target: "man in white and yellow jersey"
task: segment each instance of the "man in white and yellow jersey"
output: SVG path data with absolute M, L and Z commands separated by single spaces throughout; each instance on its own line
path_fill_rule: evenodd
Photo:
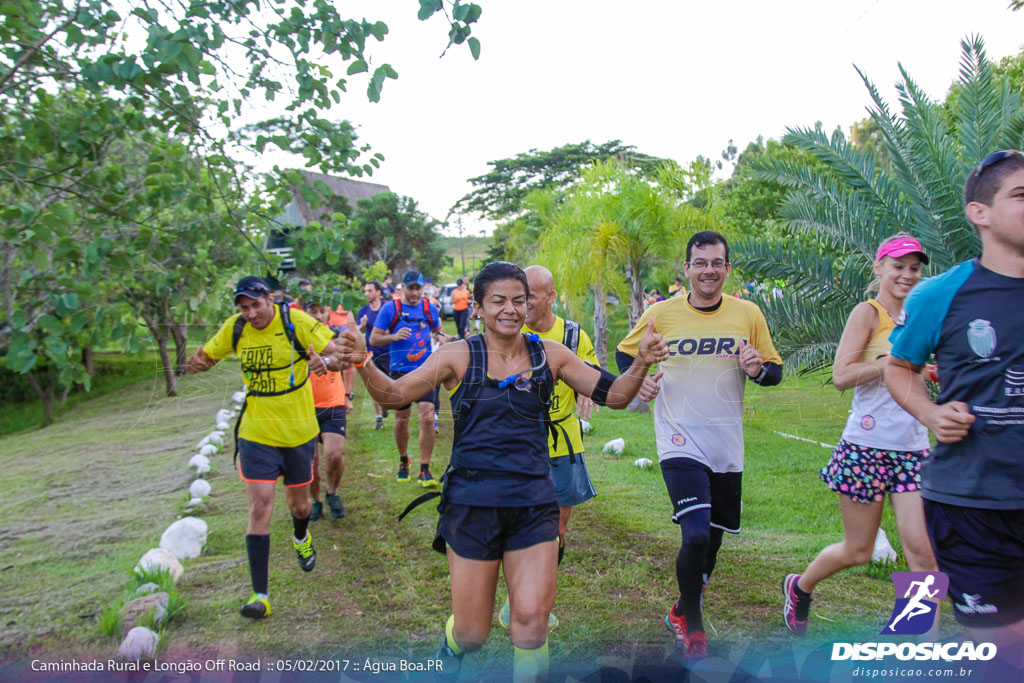
M 234 300 L 241 312 L 227 319 L 215 335 L 198 349 L 189 362 L 188 373 L 208 371 L 221 359 L 234 354 L 239 358 L 246 387 L 246 401 L 236 429 L 236 450 L 239 473 L 245 484 L 248 507 L 246 543 L 253 594 L 240 610 L 243 617 L 262 618 L 269 616 L 268 579 L 270 547 L 269 529 L 277 479 L 282 477 L 293 520 L 293 544 L 301 568 L 308 572 L 315 567 L 316 555 L 307 529 L 311 510 L 309 494 L 316 440 L 319 430 L 313 397 L 308 380 L 310 372 L 322 375 L 327 369 L 321 355 L 334 356 L 333 331 L 303 311 L 272 302 L 270 288 L 263 279 L 251 276 L 242 279 L 235 288 Z M 338 356 L 331 363 L 341 363 Z
M 656 441 L 662 473 L 673 505 L 673 521 L 680 525 L 683 542 L 675 564 L 680 597 L 665 620 L 688 658 L 706 657 L 707 640 L 702 621 L 703 590 L 713 570 L 724 532 L 739 533 L 744 450 L 742 417 L 745 382 L 749 380 L 767 387 L 781 382 L 782 361 L 774 347 L 763 314 L 755 304 L 721 293 L 731 268 L 727 240 L 717 232 L 705 231 L 695 234 L 687 243 L 685 272 L 690 284 L 689 294 L 652 304 L 617 349 L 617 364 L 633 360 L 650 317 L 655 323 L 655 330 L 667 339 L 671 357 L 660 364 L 655 420 Z

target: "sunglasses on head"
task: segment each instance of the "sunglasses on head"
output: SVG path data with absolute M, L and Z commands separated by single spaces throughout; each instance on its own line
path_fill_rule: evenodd
M 979 177 L 988 168 L 1010 157 L 1024 157 L 1024 152 L 1012 149 L 1001 150 L 991 153 L 983 159 L 973 172 L 974 177 Z

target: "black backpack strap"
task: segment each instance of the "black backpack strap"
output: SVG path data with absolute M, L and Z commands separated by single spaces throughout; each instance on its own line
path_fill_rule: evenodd
M 426 502 L 433 499 L 433 498 L 442 497 L 442 492 L 438 491 L 433 491 L 422 495 L 413 500 L 404 510 L 403 512 L 399 514 L 397 520 L 400 521 L 410 512 L 417 507 Z
M 282 320 L 282 324 L 285 332 L 286 337 L 290 342 L 301 360 L 308 360 L 309 356 L 298 339 L 294 324 L 291 322 L 289 305 L 283 302 L 278 305 Z
M 243 332 L 245 326 L 247 322 L 243 315 L 239 314 L 234 323 L 232 333 L 232 349 L 237 354 L 237 347 Z
M 577 354 L 580 340 L 580 326 L 577 322 L 569 320 L 564 320 L 564 327 L 563 344 L 571 350 L 575 354 Z

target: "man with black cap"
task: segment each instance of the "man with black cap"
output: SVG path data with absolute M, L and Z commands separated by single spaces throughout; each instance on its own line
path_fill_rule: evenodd
M 297 551 L 299 567 L 308 572 L 315 567 L 316 555 L 307 529 L 311 508 L 308 494 L 317 435 L 319 429 L 308 379 L 309 373 L 323 374 L 326 370 L 324 355 L 337 368 L 342 360 L 336 357 L 332 331 L 303 311 L 272 302 L 270 288 L 261 277 L 245 277 L 235 287 L 234 300 L 241 312 L 227 319 L 215 335 L 198 349 L 189 362 L 189 373 L 208 371 L 221 359 L 234 354 L 240 359 L 247 390 L 245 403 L 236 428 L 236 452 L 239 474 L 244 481 L 248 504 L 246 540 L 253 594 L 241 610 L 241 615 L 252 618 L 269 617 L 268 581 L 270 546 L 269 532 L 277 479 L 283 476 L 287 503 L 293 516 L 293 547 Z
M 401 297 L 383 304 L 374 323 L 370 336 L 371 346 L 389 346 L 389 374 L 394 380 L 412 371 L 424 363 L 431 353 L 431 337 L 432 333 L 441 344 L 451 340 L 443 333 L 438 308 L 422 297 L 424 278 L 418 270 L 410 270 L 403 276 Z M 437 482 L 432 477 L 429 468 L 435 437 L 433 426 L 435 407 L 439 406 L 438 389 L 425 387 L 424 395 L 417 400 L 420 427 L 419 444 L 421 463 L 418 482 L 423 487 L 437 487 Z M 397 481 L 407 481 L 409 477 L 408 443 L 411 408 L 410 404 L 397 409 L 395 419 L 395 437 L 400 459 Z

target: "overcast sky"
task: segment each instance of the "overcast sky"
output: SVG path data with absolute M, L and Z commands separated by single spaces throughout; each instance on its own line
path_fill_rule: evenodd
M 375 63 L 388 62 L 399 72 L 399 80 L 387 81 L 380 104 L 365 100 L 365 81 L 353 79 L 349 94 L 335 114 L 358 125 L 360 139 L 387 158 L 371 179 L 418 200 L 422 209 L 442 220 L 453 203 L 471 189 L 467 179 L 487 172 L 487 161 L 589 139 L 596 143 L 618 138 L 644 152 L 686 163 L 700 154 L 717 160 L 731 138 L 740 149 L 759 135 L 779 138 L 788 126 L 810 126 L 820 120 L 828 130 L 864 118 L 868 95 L 853 66 L 860 66 L 895 107 L 899 62 L 932 97 L 941 98 L 958 74 L 961 37 L 982 34 L 992 60 L 1018 52 L 1024 42 L 1024 13 L 1007 10 L 1008 0 L 852 0 L 842 3 L 807 0 L 708 2 L 637 0 L 630 2 L 535 0 L 477 0 L 484 12 L 472 31 L 482 42 L 481 58 L 474 63 L 466 46 L 455 46 L 441 59 L 448 27 L 440 15 L 420 23 L 413 0 L 346 2 L 353 16 L 385 21 L 391 31 L 384 42 L 370 46 Z M 466 230 L 478 234 L 489 225 L 466 221 Z

